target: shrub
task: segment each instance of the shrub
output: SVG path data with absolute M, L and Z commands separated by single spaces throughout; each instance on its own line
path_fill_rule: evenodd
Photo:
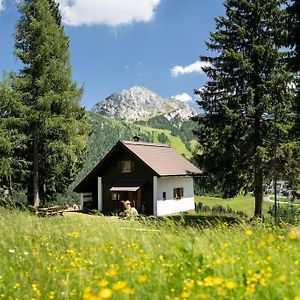
M 300 220 L 300 209 L 294 205 L 287 205 L 285 204 L 281 206 L 278 206 L 277 212 L 277 216 L 280 221 L 283 222 L 294 224 L 298 223 Z M 273 206 L 269 208 L 268 213 L 269 214 L 273 217 L 275 217 L 275 207 Z
M 210 213 L 214 215 L 236 215 L 242 218 L 246 218 L 247 216 L 244 212 L 240 211 L 236 211 L 229 207 L 230 206 L 225 207 L 221 205 L 216 205 L 212 207 L 210 207 L 206 205 L 201 202 L 195 204 L 195 211 L 198 213 Z

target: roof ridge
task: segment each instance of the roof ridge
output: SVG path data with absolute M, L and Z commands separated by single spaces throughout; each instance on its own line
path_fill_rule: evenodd
M 121 142 L 125 145 L 132 145 L 143 146 L 160 147 L 170 148 L 170 146 L 166 144 L 151 143 L 145 142 L 138 142 L 122 140 Z

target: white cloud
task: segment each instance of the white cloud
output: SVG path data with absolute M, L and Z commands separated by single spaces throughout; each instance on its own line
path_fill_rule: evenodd
M 173 97 L 174 98 L 175 98 L 183 102 L 188 102 L 192 100 L 192 98 L 189 94 L 185 93 L 181 93 L 183 94 L 179 94 Z
M 0 0 L 0 12 L 5 10 L 5 7 L 4 0 Z
M 187 66 L 176 66 L 171 69 L 171 75 L 174 77 L 178 77 L 176 76 L 183 75 L 193 73 L 203 73 L 203 67 L 207 67 L 211 65 L 210 64 L 206 62 L 204 62 L 196 61 L 196 62 Z
M 102 24 L 112 26 L 131 24 L 135 22 L 148 22 L 154 17 L 156 8 L 162 0 L 55 0 L 60 4 L 63 17 L 64 23 L 71 26 L 90 25 L 98 25 Z

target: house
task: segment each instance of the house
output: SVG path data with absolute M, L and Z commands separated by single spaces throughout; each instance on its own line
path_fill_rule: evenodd
M 159 216 L 194 210 L 194 198 L 193 177 L 202 172 L 183 156 L 177 153 L 167 145 L 163 144 L 156 144 L 141 142 L 119 141 L 103 159 L 99 163 L 76 187 L 74 191 L 81 194 L 82 205 L 83 209 L 94 209 L 107 214 L 117 213 L 123 210 L 123 205 L 121 201 L 130 200 L 133 206 L 141 213 L 148 215 L 152 215 Z

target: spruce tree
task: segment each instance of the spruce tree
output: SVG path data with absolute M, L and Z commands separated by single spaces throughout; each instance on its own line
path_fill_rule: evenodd
M 197 158 L 205 172 L 210 175 L 210 179 L 222 187 L 223 197 L 227 198 L 235 196 L 241 191 L 253 190 L 255 198 L 255 216 L 262 217 L 263 185 L 265 178 L 270 178 L 278 168 L 273 167 L 279 162 L 274 162 L 274 151 L 278 152 L 279 146 L 288 140 L 288 131 L 291 125 L 291 113 L 292 99 L 289 85 L 292 80 L 292 74 L 288 71 L 281 52 L 281 46 L 286 30 L 286 12 L 283 8 L 285 0 L 225 0 L 226 15 L 216 19 L 216 31 L 210 34 L 210 41 L 206 43 L 211 53 L 216 52 L 216 56 L 207 56 L 201 57 L 202 61 L 210 63 L 204 70 L 209 79 L 208 83 L 201 89 L 195 92 L 202 97 L 198 102 L 200 107 L 205 110 L 205 115 L 197 118 L 199 128 L 197 134 L 203 153 Z
M 33 164 L 30 171 L 31 177 L 28 192 L 29 199 L 37 207 L 40 202 L 40 196 L 44 201 L 49 199 L 59 192 L 63 192 L 74 178 L 81 164 L 81 159 L 85 150 L 87 138 L 88 124 L 84 109 L 80 108 L 81 91 L 71 77 L 71 72 L 69 48 L 69 40 L 65 34 L 57 4 L 52 0 L 24 0 L 18 5 L 21 16 L 17 26 L 15 46 L 15 54 L 21 61 L 23 65 L 15 85 L 16 90 L 21 94 L 23 103 L 27 106 L 28 111 L 27 116 L 28 126 L 26 132 L 29 140 L 28 147 L 28 160 Z

